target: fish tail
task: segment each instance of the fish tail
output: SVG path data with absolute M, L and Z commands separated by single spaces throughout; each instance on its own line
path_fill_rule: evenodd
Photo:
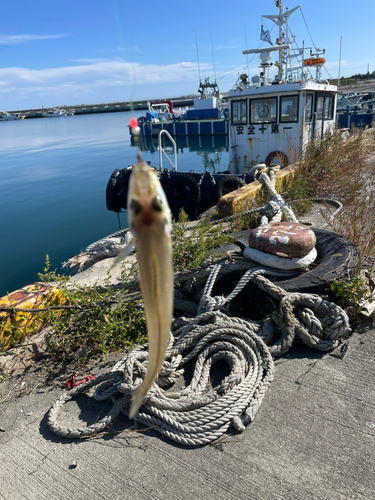
M 110 270 L 114 267 L 120 263 L 127 257 L 130 255 L 134 248 L 134 245 L 132 240 L 125 248 L 121 249 L 119 253 L 113 263 L 110 269 Z
M 142 404 L 144 399 L 145 395 L 141 389 L 141 386 L 139 386 L 133 391 L 132 398 L 132 403 L 131 408 L 129 413 L 129 417 L 131 420 L 135 416 Z

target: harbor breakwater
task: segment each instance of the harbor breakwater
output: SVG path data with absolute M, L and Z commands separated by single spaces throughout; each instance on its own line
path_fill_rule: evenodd
M 72 115 L 81 115 L 101 113 L 137 111 L 147 110 L 149 100 L 138 100 L 136 101 L 126 101 L 109 103 L 93 104 L 67 105 L 56 107 L 60 110 Z M 40 118 L 44 118 L 46 112 L 54 108 L 36 108 L 34 109 L 13 110 L 9 112 L 23 119 Z M 175 108 L 182 107 L 192 106 L 194 96 L 183 96 L 176 98 L 167 98 L 173 102 Z

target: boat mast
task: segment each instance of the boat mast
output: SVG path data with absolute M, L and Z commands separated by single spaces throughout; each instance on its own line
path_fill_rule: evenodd
M 277 41 L 277 45 L 283 45 L 283 38 L 284 32 L 283 34 L 282 17 L 282 13 L 283 7 L 282 0 L 275 0 L 275 4 L 279 9 L 279 37 Z M 278 71 L 278 81 L 280 82 L 282 81 L 283 73 L 283 52 L 280 48 L 279 52 Z
M 285 49 L 284 44 L 284 38 L 283 25 L 287 24 L 289 16 L 298 9 L 301 7 L 299 6 L 294 8 L 283 13 L 283 5 L 282 0 L 275 0 L 275 4 L 279 11 L 279 15 L 263 15 L 262 17 L 269 19 L 275 23 L 279 28 L 279 36 L 275 44 L 279 46 L 279 60 L 275 64 L 278 68 L 278 81 L 281 82 L 283 78 L 283 50 Z

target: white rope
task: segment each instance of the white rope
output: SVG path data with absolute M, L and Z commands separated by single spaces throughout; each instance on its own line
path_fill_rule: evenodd
M 89 245 L 84 251 L 77 255 L 62 263 L 62 267 L 68 269 L 78 268 L 78 272 L 80 272 L 85 268 L 89 267 L 99 261 L 107 258 L 116 257 L 122 249 L 126 248 L 130 243 L 132 238 L 130 231 L 128 231 L 121 237 L 114 237 L 110 236 Z
M 274 377 L 274 365 L 271 356 L 279 356 L 287 351 L 297 336 L 311 347 L 324 351 L 334 348 L 340 337 L 348 334 L 350 330 L 347 315 L 340 307 L 323 300 L 318 295 L 302 294 L 289 294 L 268 280 L 263 274 L 286 275 L 281 271 L 253 268 L 246 272 L 231 294 L 219 298 L 211 296 L 213 286 L 222 266 L 212 266 L 199 306 L 200 313 L 194 318 L 178 318 L 173 322 L 170 342 L 160 374 L 147 395 L 139 413 L 135 417 L 136 421 L 155 428 L 161 433 L 180 443 L 192 446 L 202 445 L 216 440 L 232 426 L 241 433 L 254 418 Z M 115 366 L 113 371 L 81 385 L 62 395 L 50 410 L 48 417 L 49 428 L 62 437 L 80 438 L 101 432 L 111 424 L 121 411 L 128 415 L 132 392 L 141 382 L 146 373 L 148 353 L 144 348 L 136 348 Z M 78 429 L 65 428 L 57 422 L 58 411 L 67 400 L 99 384 L 94 397 L 99 400 L 113 398 L 114 405 L 109 415 L 96 424 Z M 267 318 L 260 322 L 229 317 L 218 309 L 235 297 L 250 280 L 258 284 L 261 288 L 280 300 L 279 312 L 273 314 L 273 319 Z M 211 370 L 214 364 L 225 359 L 230 373 L 213 388 L 210 383 Z M 179 382 L 183 377 L 186 363 L 195 360 L 194 373 L 188 385 L 179 390 L 163 390 L 164 386 Z M 273 340 L 276 333 L 281 331 L 281 339 Z M 265 342 L 272 344 L 269 349 Z
M 148 393 L 135 420 L 156 429 L 171 439 L 184 444 L 194 446 L 206 444 L 218 439 L 232 426 L 240 432 L 253 420 L 274 377 L 274 365 L 272 357 L 283 355 L 292 345 L 296 336 L 310 347 L 323 351 L 331 350 L 337 346 L 340 338 L 347 336 L 350 332 L 348 316 L 340 307 L 324 300 L 319 295 L 286 292 L 264 276 L 291 276 L 290 272 L 260 267 L 250 263 L 235 263 L 224 266 L 215 265 L 187 279 L 187 284 L 175 295 L 179 308 L 183 308 L 185 290 L 191 291 L 206 280 L 200 299 L 197 316 L 193 318 L 178 318 L 173 321 L 169 345 L 159 376 Z M 128 416 L 132 392 L 142 381 L 146 373 L 148 354 L 145 348 L 135 348 L 110 371 L 63 394 L 50 410 L 48 416 L 48 427 L 62 437 L 80 438 L 99 433 L 111 425 L 122 410 Z M 67 401 L 96 385 L 95 398 L 101 400 L 112 398 L 114 404 L 108 416 L 88 427 L 74 429 L 61 426 L 57 421 L 58 411 Z M 254 282 L 263 290 L 279 301 L 279 310 L 260 322 L 231 317 L 221 311 L 250 281 Z M 284 216 L 289 220 L 296 221 L 293 213 L 276 192 L 274 173 L 271 168 L 269 177 L 262 171 L 258 178 L 269 188 L 271 197 L 267 210 L 272 221 L 279 220 Z M 232 292 L 227 296 L 212 296 L 213 286 L 220 272 L 233 272 L 239 265 L 246 271 Z M 212 366 L 224 359 L 229 368 L 229 374 L 213 387 L 210 380 Z M 190 381 L 180 389 L 176 389 L 184 376 L 187 363 L 193 359 L 195 363 L 194 372 Z M 186 310 L 195 314 L 195 304 L 187 301 Z M 173 390 L 163 390 L 171 384 L 175 384 Z

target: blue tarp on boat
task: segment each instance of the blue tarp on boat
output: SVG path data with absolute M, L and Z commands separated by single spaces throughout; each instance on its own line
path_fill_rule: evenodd
M 150 122 L 154 119 L 158 117 L 158 113 L 157 112 L 153 112 L 147 111 L 146 114 L 146 120 Z
M 220 118 L 221 116 L 221 110 L 215 108 L 213 109 L 207 109 L 187 110 L 186 113 L 186 119 L 190 120 L 191 119 L 213 119 Z

